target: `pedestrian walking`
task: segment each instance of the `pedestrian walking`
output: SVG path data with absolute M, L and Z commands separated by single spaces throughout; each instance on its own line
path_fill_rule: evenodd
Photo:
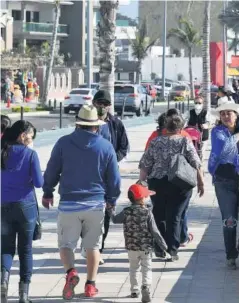
M 76 123 L 76 128 L 74 132 L 69 135 L 61 137 L 54 147 L 44 175 L 44 184 L 43 188 L 44 194 L 42 201 L 43 206 L 46 208 L 53 204 L 53 194 L 55 186 L 59 183 L 59 188 L 60 200 L 58 208 L 59 211 L 57 223 L 58 235 L 58 244 L 60 251 L 60 256 L 66 272 L 66 282 L 63 291 L 63 298 L 70 301 L 74 295 L 74 289 L 79 281 L 79 277 L 75 265 L 75 261 L 74 251 L 77 246 L 79 238 L 82 237 L 82 246 L 86 249 L 87 257 L 87 280 L 85 284 L 85 297 L 94 297 L 98 292 L 95 283 L 99 264 L 100 252 L 99 252 L 103 226 L 105 209 L 105 204 L 110 205 L 115 205 L 116 201 L 120 194 L 120 176 L 115 152 L 111 143 L 98 134 L 99 126 L 105 123 L 98 119 L 97 111 L 94 106 L 84 105 L 79 112 Z
M 126 156 L 129 150 L 129 142 L 126 131 L 124 125 L 120 119 L 115 116 L 111 115 L 109 111 L 111 104 L 111 97 L 109 92 L 105 90 L 99 90 L 95 95 L 93 101 L 93 105 L 97 108 L 98 118 L 106 123 L 99 127 L 99 134 L 112 143 L 113 146 L 116 153 L 117 159 L 118 162 L 122 161 Z M 110 218 L 107 211 L 105 212 L 104 227 L 104 232 L 102 240 L 102 245 L 100 251 L 103 252 L 106 238 L 108 234 L 110 223 Z M 103 260 L 101 257 L 101 264 L 103 264 Z
M 167 117 L 171 117 L 174 115 L 180 115 L 179 111 L 177 109 L 171 108 L 173 109 L 169 109 L 166 113 L 161 114 L 158 119 L 158 125 L 157 130 L 152 133 L 147 142 L 145 150 L 149 149 L 150 142 L 160 136 L 165 135 L 167 134 L 166 123 L 166 121 Z M 191 197 L 192 196 L 188 195 L 188 202 L 187 206 L 184 211 L 181 218 L 181 227 L 182 225 L 181 232 L 181 237 L 180 244 L 183 248 L 184 247 L 190 243 L 191 242 L 192 242 L 194 237 L 192 233 L 188 232 L 188 223 L 187 216 L 188 208 L 190 201 Z M 163 251 L 161 251 L 156 245 L 155 249 L 155 253 L 157 257 L 165 259 L 165 255 Z M 191 140 L 190 136 L 186 131 L 182 129 L 179 134 L 183 137 L 187 137 Z M 163 215 L 163 213 L 161 213 L 161 219 Z M 157 222 L 156 218 L 155 219 Z
M 204 109 L 204 98 L 201 96 L 199 96 L 195 98 L 194 103 L 194 108 L 190 110 L 184 118 L 185 118 L 185 124 L 189 127 L 194 127 L 200 131 L 201 135 L 200 157 L 202 161 L 203 161 L 208 143 L 209 135 L 210 121 L 210 117 L 206 109 Z
M 141 266 L 142 276 L 142 285 L 141 289 L 142 297 L 142 302 L 145 303 L 151 302 L 152 267 L 152 254 L 153 242 L 156 241 L 158 245 L 166 255 L 167 246 L 163 238 L 158 230 L 150 208 L 146 206 L 146 200 L 150 195 L 154 195 L 156 193 L 148 190 L 148 188 L 139 184 L 133 184 L 128 191 L 128 198 L 131 203 L 129 207 L 124 208 L 122 212 L 116 214 L 114 207 L 108 210 L 114 224 L 123 223 L 125 246 L 128 253 L 131 290 L 131 298 L 138 298 L 140 294 L 140 289 L 138 281 L 138 274 Z
M 224 103 L 216 109 L 219 117 L 219 122 L 217 126 L 212 129 L 211 136 L 211 140 L 212 146 L 208 164 L 208 169 L 213 178 L 213 181 L 218 202 L 222 218 L 224 242 L 225 246 L 227 262 L 227 266 L 232 269 L 236 269 L 236 260 L 238 257 L 238 252 L 236 246 L 236 239 L 238 215 L 238 184 L 239 162 L 238 148 L 239 138 L 239 105 L 231 103 Z
M 159 137 L 152 141 L 142 157 L 139 164 L 140 172 L 140 180 L 144 181 L 148 178 L 149 189 L 156 192 L 155 196 L 151 196 L 153 207 L 153 213 L 157 226 L 165 240 L 168 246 L 168 252 L 171 256 L 172 261 L 178 260 L 178 250 L 181 241 L 180 236 L 182 228 L 182 216 L 188 205 L 188 202 L 192 194 L 192 189 L 186 188 L 182 188 L 169 181 L 170 168 L 172 164 L 172 160 L 179 154 L 184 156 L 190 165 L 192 167 L 197 170 L 198 178 L 198 191 L 201 196 L 204 192 L 204 187 L 201 166 L 201 162 L 191 141 L 187 138 L 181 136 L 181 131 L 184 125 L 183 119 L 178 115 L 174 115 L 166 118 L 166 124 L 167 134 Z
M 28 296 L 29 289 L 33 268 L 32 243 L 38 215 L 37 208 L 37 202 L 35 196 L 34 187 L 42 188 L 43 180 L 40 165 L 37 153 L 27 147 L 34 139 L 36 135 L 36 130 L 30 122 L 21 120 L 14 123 L 11 127 L 6 129 L 1 140 L 1 302 L 6 303 L 8 290 L 9 278 L 14 257 L 16 250 L 16 237 L 17 239 L 17 249 L 19 257 L 20 265 L 19 299 L 19 303 L 30 303 Z

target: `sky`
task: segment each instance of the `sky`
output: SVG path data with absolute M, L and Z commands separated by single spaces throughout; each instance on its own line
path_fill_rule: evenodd
M 120 5 L 119 6 L 119 11 L 120 13 L 125 15 L 133 19 L 136 19 L 138 16 L 138 0 L 119 0 Z

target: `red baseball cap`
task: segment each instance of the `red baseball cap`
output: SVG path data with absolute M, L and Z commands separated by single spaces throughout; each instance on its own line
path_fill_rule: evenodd
M 152 195 L 155 195 L 155 193 L 154 191 L 150 191 L 148 188 L 148 187 L 143 186 L 139 184 L 134 184 L 130 186 L 129 190 L 133 195 L 135 200 L 139 200 L 143 198 L 146 198 Z

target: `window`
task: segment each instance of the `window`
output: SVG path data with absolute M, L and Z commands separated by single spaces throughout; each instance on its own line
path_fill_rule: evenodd
M 21 21 L 21 10 L 12 10 L 12 16 L 15 22 L 16 21 Z
M 30 11 L 26 11 L 26 22 L 31 22 L 31 12 Z
M 39 13 L 40 12 L 33 12 L 33 22 L 38 23 L 39 23 L 39 18 L 40 20 L 39 16 L 40 18 Z
M 88 95 L 90 91 L 89 90 L 85 90 L 81 89 L 82 90 L 72 90 L 70 93 L 70 95 L 80 94 L 81 95 Z
M 115 93 L 125 94 L 126 93 L 134 93 L 134 87 L 132 86 L 115 86 L 114 89 Z

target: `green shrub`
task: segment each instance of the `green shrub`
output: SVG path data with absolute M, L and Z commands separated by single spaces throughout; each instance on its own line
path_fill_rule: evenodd
M 53 107 L 45 106 L 37 106 L 36 109 L 36 111 L 53 111 Z
M 13 107 L 12 110 L 13 113 L 20 113 L 21 111 L 21 106 L 15 106 L 17 107 Z M 30 112 L 31 110 L 31 108 L 26 106 L 23 107 L 23 112 Z

